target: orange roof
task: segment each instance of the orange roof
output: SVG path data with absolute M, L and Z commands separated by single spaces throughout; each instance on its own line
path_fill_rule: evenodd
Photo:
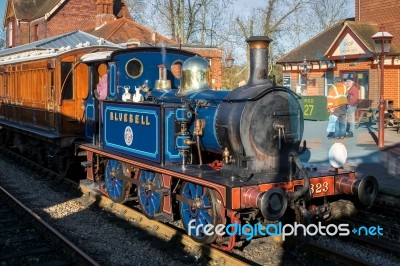
M 169 46 L 176 46 L 179 44 L 177 42 L 162 35 L 130 19 L 126 18 L 120 18 L 112 21 L 109 21 L 103 25 L 94 29 L 90 29 L 85 31 L 91 34 L 108 40 L 115 43 L 124 43 L 132 41 L 138 41 L 142 43 L 153 44 L 159 44 L 163 43 Z

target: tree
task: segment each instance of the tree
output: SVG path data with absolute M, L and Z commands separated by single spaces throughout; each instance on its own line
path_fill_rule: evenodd
M 244 18 L 238 17 L 236 21 L 243 36 L 243 37 L 247 38 L 255 34 L 259 34 L 271 37 L 274 37 L 275 34 L 281 31 L 281 29 L 285 21 L 294 13 L 295 13 L 306 5 L 309 1 L 295 0 L 266 0 L 266 7 L 254 9 L 250 18 Z
M 251 17 L 238 17 L 236 20 L 237 30 L 241 35 L 241 40 L 252 35 L 265 35 L 273 39 L 271 46 L 269 58 L 270 59 L 269 70 L 269 74 L 278 75 L 277 70 L 274 66 L 273 62 L 285 53 L 295 48 L 335 23 L 348 17 L 352 11 L 349 1 L 345 0 L 332 1 L 326 0 L 308 0 L 304 1 L 298 0 L 265 0 L 265 7 L 254 9 Z
M 145 18 L 146 14 L 146 5 L 144 1 L 145 0 L 125 0 L 128 10 L 132 17 L 132 19 L 139 23 L 146 24 L 146 22 L 147 22 Z
M 328 0 L 312 0 L 309 4 L 310 7 L 309 10 L 311 16 L 315 17 L 318 23 L 313 23 L 317 31 L 322 31 L 330 27 L 339 21 L 352 16 L 351 14 L 352 10 L 349 6 L 349 0 L 338 0 L 334 1 Z
M 158 31 L 163 32 L 167 32 L 172 39 L 179 40 L 184 44 L 218 45 L 223 42 L 227 19 L 230 12 L 225 11 L 232 5 L 231 0 L 155 0 L 151 2 L 151 8 L 154 20 L 151 25 Z
M 6 37 L 5 30 L 2 26 L 0 29 L 0 49 L 4 49 L 6 44 Z
M 285 26 L 285 22 L 292 16 L 301 10 L 310 1 L 294 0 L 267 0 L 264 7 L 253 10 L 251 17 L 245 18 L 237 17 L 236 22 L 238 26 L 240 34 L 242 34 L 242 40 L 248 38 L 253 35 L 263 35 L 271 38 L 275 41 L 269 46 L 272 47 L 269 51 L 269 64 L 268 75 L 275 75 L 274 66 L 273 62 L 275 61 L 279 54 L 273 47 L 280 47 L 278 39 L 279 39 L 280 35 L 284 34 L 283 30 Z M 248 58 L 248 51 L 247 56 Z

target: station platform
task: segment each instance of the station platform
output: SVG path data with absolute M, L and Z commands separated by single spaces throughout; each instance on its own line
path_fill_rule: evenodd
M 354 137 L 340 140 L 332 139 L 328 139 L 326 130 L 328 121 L 314 121 L 304 120 L 304 131 L 303 140 L 306 140 L 306 145 L 307 149 L 300 157 L 301 161 L 307 166 L 319 166 L 324 165 L 330 167 L 328 156 L 329 148 L 336 142 L 340 142 L 347 148 L 347 160 L 343 168 L 356 171 L 356 177 L 364 177 L 370 175 L 375 177 L 379 183 L 380 191 L 383 194 L 400 197 L 400 134 L 398 134 L 396 128 L 385 128 L 384 139 L 385 146 L 382 148 L 377 147 L 378 133 L 378 123 L 362 122 L 354 132 Z

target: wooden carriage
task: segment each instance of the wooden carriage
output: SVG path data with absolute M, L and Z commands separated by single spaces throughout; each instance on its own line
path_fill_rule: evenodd
M 89 73 L 88 66 L 79 62 L 82 56 L 92 52 L 118 49 L 115 45 L 111 46 L 99 45 L 94 46 L 81 44 L 78 48 L 63 47 L 58 49 L 25 49 L 17 47 L 12 49 L 6 49 L 0 56 L 0 140 L 2 145 L 11 145 L 30 156 L 46 164 L 50 157 L 55 158 L 57 167 L 65 171 L 69 162 L 60 163 L 63 159 L 71 156 L 74 140 L 83 139 L 85 124 L 85 105 L 90 94 Z

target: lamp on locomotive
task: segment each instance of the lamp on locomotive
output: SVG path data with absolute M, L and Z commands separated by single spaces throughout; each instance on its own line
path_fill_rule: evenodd
M 201 57 L 196 56 L 188 59 L 183 63 L 182 68 L 182 73 L 181 86 L 178 92 L 178 95 L 186 95 L 186 94 L 207 89 L 210 89 L 211 71 L 210 66 L 207 60 Z

